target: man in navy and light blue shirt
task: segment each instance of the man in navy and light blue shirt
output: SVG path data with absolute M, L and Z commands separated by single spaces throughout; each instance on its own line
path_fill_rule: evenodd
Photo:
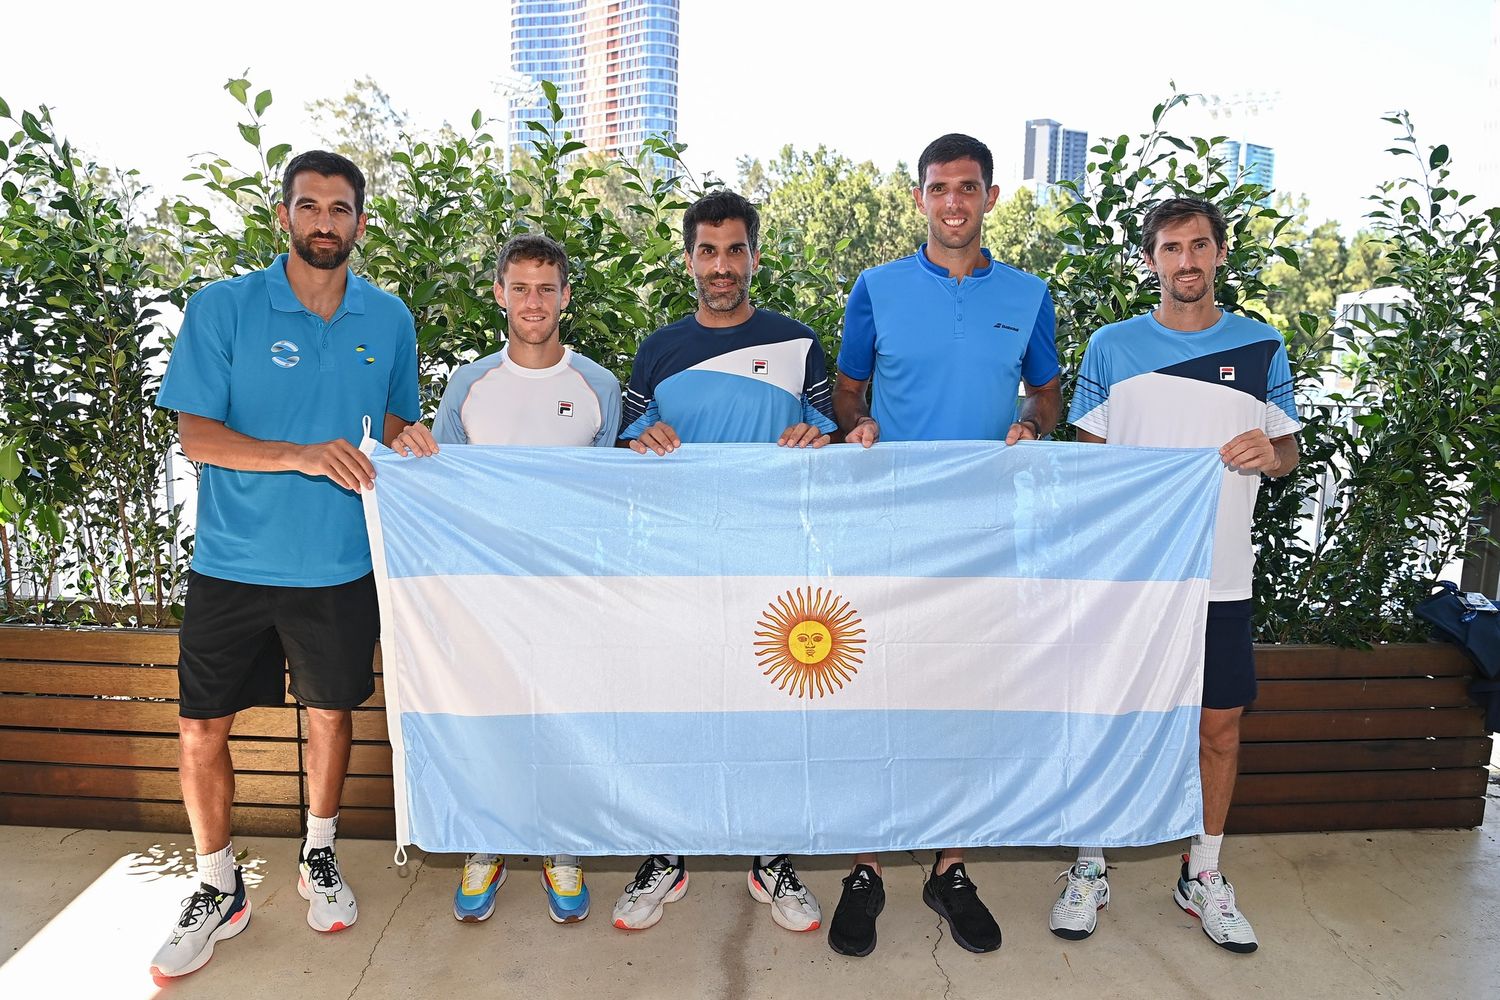
M 625 397 L 621 442 L 640 454 L 666 455 L 687 442 L 775 442 L 781 446 L 820 448 L 835 430 L 823 350 L 816 333 L 801 323 L 751 304 L 747 293 L 758 263 L 759 216 L 754 206 L 738 194 L 721 189 L 703 197 L 685 212 L 683 223 L 687 265 L 697 287 L 698 307 L 695 313 L 653 333 L 640 344 Z M 811 931 L 820 927 L 821 913 L 816 896 L 801 882 L 787 854 L 755 857 L 746 878 L 751 897 L 770 905 L 773 921 L 790 931 Z M 641 930 L 660 921 L 664 905 L 684 896 L 689 878 L 681 856 L 659 853 L 646 858 L 614 907 L 613 924 L 620 929 Z
M 928 240 L 913 255 L 865 271 L 856 281 L 847 304 L 833 408 L 847 441 L 869 447 L 878 441 L 1003 440 L 1009 445 L 1046 436 L 1056 425 L 1060 403 L 1054 305 L 1043 280 L 997 261 L 979 244 L 983 218 L 997 200 L 990 149 L 970 136 L 949 133 L 932 142 L 921 154 L 914 196 L 928 223 Z M 1001 946 L 1001 932 L 966 873 L 963 850 L 947 849 L 939 854 L 923 892 L 925 902 L 947 920 L 955 942 L 971 952 L 989 952 Z M 876 921 L 885 899 L 880 863 L 875 854 L 860 854 L 845 881 L 841 899 L 829 927 L 829 945 L 839 953 L 859 957 L 872 953 L 876 943 Z M 1025 398 L 1018 408 L 1019 389 L 1024 380 Z M 866 401 L 873 380 L 873 403 Z
M 1216 205 L 1196 199 L 1169 199 L 1152 208 L 1143 223 L 1142 248 L 1147 266 L 1158 275 L 1162 293 L 1158 310 L 1098 329 L 1088 342 L 1069 416 L 1083 442 L 1167 447 L 1216 448 L 1225 465 L 1216 522 L 1207 613 L 1199 753 L 1204 832 L 1194 837 L 1179 873 L 1174 898 L 1216 944 L 1235 953 L 1250 953 L 1258 948 L 1257 936 L 1238 907 L 1234 888 L 1220 873 L 1219 854 L 1236 777 L 1241 713 L 1256 697 L 1251 621 L 1253 564 L 1251 528 L 1260 478 L 1285 476 L 1298 465 L 1298 421 L 1288 360 L 1282 335 L 1263 323 L 1222 310 L 1215 302 L 1216 274 L 1227 258 L 1227 223 Z M 1110 899 L 1103 849 L 1083 847 L 1049 916 L 1049 927 L 1060 937 L 1079 941 L 1095 932 L 1098 912 Z
M 373 693 L 373 651 L 378 632 L 378 610 L 359 490 L 372 486 L 374 467 L 358 447 L 366 419 L 386 442 L 419 415 L 414 327 L 404 304 L 350 272 L 345 261 L 364 230 L 364 178 L 353 162 L 335 154 L 313 150 L 288 163 L 278 215 L 293 248 L 264 270 L 209 285 L 190 299 L 156 404 L 177 412 L 183 453 L 203 466 L 197 509 L 198 523 L 180 640 L 180 775 L 197 851 L 199 890 L 193 894 L 151 966 L 159 982 L 192 972 L 210 960 L 214 944 L 244 930 L 251 910 L 229 836 L 234 777 L 227 739 L 238 710 L 283 703 L 288 669 L 291 694 L 307 708 L 309 815 L 299 862 L 298 892 L 309 901 L 308 924 L 327 933 L 353 925 L 358 909 L 334 854 L 334 836 L 352 735 L 350 711 Z

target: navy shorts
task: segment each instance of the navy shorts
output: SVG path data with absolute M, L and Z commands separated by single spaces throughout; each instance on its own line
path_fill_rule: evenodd
M 1206 620 L 1203 707 L 1214 709 L 1229 709 L 1247 706 L 1255 700 L 1257 691 L 1251 628 L 1252 600 L 1209 602 Z
M 259 585 L 219 579 L 189 571 L 180 641 L 179 674 L 180 716 L 197 719 L 221 718 L 251 707 L 284 704 L 288 688 L 296 701 L 311 708 L 339 710 L 354 708 L 373 695 L 373 654 L 379 631 L 378 602 L 372 573 L 345 584 L 312 588 Z

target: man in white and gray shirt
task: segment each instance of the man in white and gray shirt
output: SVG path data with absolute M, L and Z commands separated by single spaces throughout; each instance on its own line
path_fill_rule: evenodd
M 436 455 L 440 445 L 589 446 L 614 447 L 621 423 L 621 391 L 615 375 L 560 342 L 560 315 L 571 299 L 566 253 L 560 245 L 543 235 L 522 235 L 509 240 L 499 251 L 494 295 L 508 316 L 508 340 L 500 350 L 456 370 L 446 387 L 431 432 L 420 423 L 408 426 L 391 444 L 402 456 Z M 469 854 L 454 901 L 454 917 L 465 922 L 483 921 L 493 913 L 496 893 L 506 876 L 504 859 L 492 853 Z M 543 858 L 543 876 L 551 919 L 562 924 L 579 921 L 588 916 L 589 896 L 578 857 L 560 854 Z

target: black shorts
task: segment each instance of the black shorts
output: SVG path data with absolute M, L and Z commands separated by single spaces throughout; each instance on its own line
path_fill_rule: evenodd
M 1203 708 L 1229 709 L 1247 706 L 1255 700 L 1257 691 L 1251 628 L 1252 600 L 1209 602 L 1205 638 Z
M 254 706 L 284 704 L 289 671 L 291 696 L 307 707 L 338 710 L 354 708 L 373 695 L 373 651 L 379 632 L 378 605 L 373 573 L 341 585 L 309 588 L 246 584 L 189 572 L 180 642 L 179 675 L 181 717 L 199 719 L 221 718 Z

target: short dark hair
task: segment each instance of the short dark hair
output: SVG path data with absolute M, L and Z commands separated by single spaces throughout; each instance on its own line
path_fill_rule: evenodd
M 751 202 L 736 192 L 721 188 L 703 196 L 687 209 L 683 217 L 682 226 L 686 250 L 690 255 L 697 242 L 697 227 L 701 222 L 718 225 L 732 219 L 741 220 L 745 225 L 750 250 L 753 254 L 758 248 L 760 221 L 759 213 Z
M 496 267 L 496 283 L 502 283 L 505 269 L 512 260 L 523 260 L 557 265 L 563 285 L 567 285 L 569 278 L 569 265 L 565 250 L 558 242 L 544 235 L 536 234 L 522 234 L 510 238 L 499 250 Z
M 917 170 L 917 188 L 924 188 L 927 168 L 933 164 L 944 164 L 967 158 L 975 160 L 980 166 L 985 188 L 993 185 L 993 157 L 989 148 L 982 142 L 966 134 L 950 133 L 933 140 L 920 154 Z
M 1212 203 L 1205 200 L 1186 198 L 1172 198 L 1157 204 L 1148 211 L 1143 224 L 1142 237 L 1142 249 L 1147 258 L 1154 254 L 1158 232 L 1164 227 L 1194 216 L 1200 216 L 1208 220 L 1214 237 L 1216 248 L 1223 248 L 1227 238 L 1227 223 L 1220 209 Z
M 288 164 L 282 178 L 282 193 L 283 205 L 290 208 L 294 178 L 302 172 L 311 171 L 326 177 L 344 177 L 354 189 L 356 214 L 364 214 L 366 181 L 363 174 L 353 162 L 344 156 L 324 150 L 310 150 L 296 156 Z

